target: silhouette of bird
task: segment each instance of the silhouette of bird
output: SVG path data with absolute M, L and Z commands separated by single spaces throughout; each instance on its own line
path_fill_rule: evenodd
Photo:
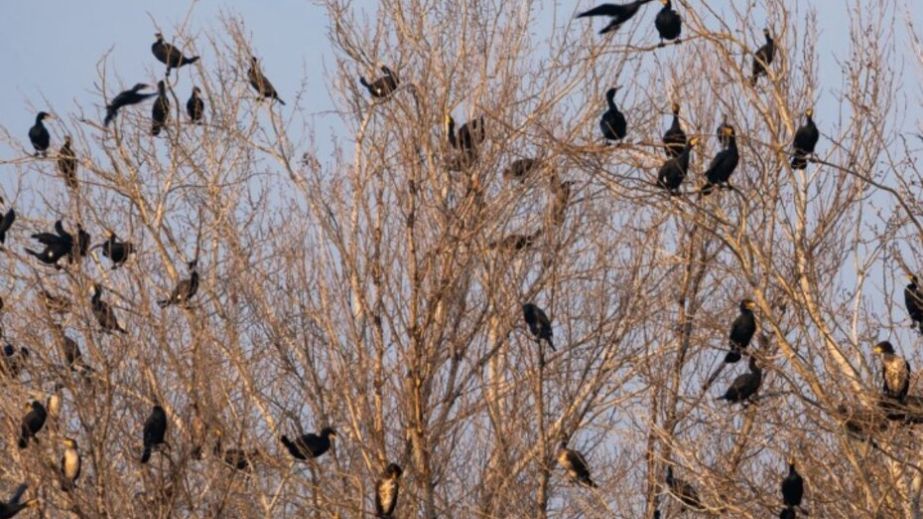
M 257 58 L 254 55 L 251 59 L 251 65 L 248 71 L 248 78 L 250 83 L 253 88 L 260 96 L 277 100 L 280 104 L 285 105 L 284 101 L 280 99 L 275 89 L 270 81 L 263 75 Z
M 671 0 L 660 0 L 664 7 L 659 11 L 655 19 L 655 26 L 659 34 L 661 40 L 660 45 L 661 47 L 665 45 L 664 40 L 670 41 L 675 40 L 679 41 L 678 39 L 681 34 L 682 28 L 682 19 L 672 7 Z
M 401 467 L 395 463 L 389 463 L 380 476 L 376 483 L 375 505 L 376 509 L 376 518 L 383 519 L 390 519 L 396 507 L 399 493 L 400 481 L 403 471 Z
M 741 403 L 746 406 L 751 401 L 758 391 L 762 381 L 762 370 L 758 365 L 755 357 L 751 356 L 749 363 L 749 373 L 742 374 L 737 376 L 720 399 L 726 400 L 730 403 Z
M 719 143 L 721 147 L 725 148 L 729 145 L 730 141 L 730 136 L 733 131 L 733 127 L 729 125 L 726 114 L 722 116 L 722 120 L 721 124 L 717 127 L 716 133 Z
M 902 403 L 906 402 L 906 398 L 908 393 L 910 380 L 910 369 L 909 362 L 905 359 L 895 354 L 894 346 L 888 341 L 882 341 L 875 345 L 873 352 L 881 357 L 882 366 L 883 394 L 885 397 L 890 398 Z
M 28 446 L 30 439 L 37 443 L 36 435 L 42 430 L 47 418 L 47 411 L 44 405 L 37 401 L 32 401 L 31 404 L 26 404 L 26 408 L 27 412 L 23 418 L 21 424 L 21 432 L 18 444 L 19 449 L 24 449 Z
M 522 307 L 524 319 L 531 333 L 538 341 L 545 340 L 553 352 L 556 351 L 552 341 L 553 333 L 552 326 L 550 320 L 543 310 L 537 306 L 531 303 L 524 303 Z
M 819 138 L 819 131 L 813 120 L 813 110 L 809 108 L 805 111 L 806 123 L 796 131 L 793 143 L 793 157 L 791 163 L 792 169 L 805 169 L 807 165 L 807 157 L 813 153 Z
M 15 491 L 8 501 L 4 502 L 0 502 L 0 519 L 11 519 L 16 516 L 19 512 L 27 508 L 34 508 L 38 506 L 38 500 L 34 498 L 23 502 L 20 500 L 28 488 L 28 484 L 22 483 Z
M 705 507 L 702 504 L 697 491 L 693 485 L 681 479 L 674 477 L 672 466 L 668 466 L 665 481 L 672 495 L 678 499 L 683 505 L 684 509 L 689 509 L 695 511 L 704 511 Z
M 800 506 L 803 498 L 804 490 L 804 483 L 803 479 L 796 469 L 794 459 L 789 459 L 789 470 L 787 475 L 783 480 L 781 484 L 781 490 L 784 505 L 788 508 L 793 509 Z
M 370 83 L 362 76 L 360 76 L 360 82 L 369 92 L 374 98 L 387 98 L 397 89 L 399 81 L 388 66 L 381 66 L 380 68 L 384 75 L 376 79 Z
M 104 123 L 107 127 L 117 115 L 119 110 L 124 107 L 140 103 L 159 94 L 155 93 L 140 93 L 141 90 L 148 88 L 148 85 L 141 83 L 137 83 L 129 90 L 123 91 L 116 96 L 106 108 L 107 112 Z
M 565 471 L 572 482 L 591 488 L 597 488 L 597 484 L 592 480 L 587 462 L 582 454 L 578 451 L 567 448 L 567 441 L 563 438 L 558 449 L 556 458 L 558 463 Z
M 113 332 L 126 333 L 119 323 L 113 309 L 105 302 L 101 300 L 102 288 L 98 283 L 93 286 L 94 291 L 91 301 L 92 311 L 103 331 L 108 333 Z
M 679 118 L 680 105 L 674 101 L 671 106 L 673 117 L 671 127 L 663 134 L 662 141 L 665 146 L 665 151 L 668 158 L 674 158 L 679 156 L 686 146 L 687 141 L 687 137 L 681 126 Z
M 166 92 L 164 81 L 158 81 L 157 85 L 158 89 L 158 95 L 153 104 L 152 111 L 152 120 L 151 135 L 158 136 L 168 121 L 170 114 L 170 102 Z
M 168 77 L 172 68 L 179 68 L 185 65 L 194 63 L 199 60 L 199 56 L 186 57 L 182 51 L 176 47 L 170 44 L 165 42 L 162 34 L 158 32 L 155 35 L 156 39 L 155 43 L 151 45 L 151 50 L 156 59 L 167 65 L 167 70 L 166 74 Z
M 149 461 L 153 449 L 165 443 L 165 435 L 167 427 L 167 417 L 163 408 L 159 405 L 155 405 L 144 424 L 143 431 L 143 452 L 140 460 L 143 465 Z
M 685 145 L 681 152 L 678 156 L 671 158 L 664 162 L 659 171 L 657 185 L 662 188 L 667 190 L 672 195 L 678 195 L 680 187 L 687 174 L 690 158 L 691 151 L 698 142 L 698 137 L 692 137 Z
M 16 348 L 11 344 L 8 343 L 3 346 L 3 355 L 0 359 L 0 372 L 14 379 L 18 378 L 23 369 L 30 354 L 28 349 L 24 347 Z
M 10 229 L 15 221 L 16 215 L 15 211 L 11 206 L 8 211 L 4 214 L 0 212 L 1 217 L 0 218 L 0 244 L 5 244 L 6 238 L 6 234 Z M 0 198 L 0 203 L 2 203 L 2 198 Z
M 606 99 L 608 107 L 607 111 L 602 116 L 600 122 L 600 127 L 604 138 L 608 141 L 617 141 L 623 139 L 627 133 L 627 122 L 624 116 L 618 109 L 614 101 L 614 97 L 617 91 L 620 87 L 610 88 L 606 93 Z
M 58 159 L 57 164 L 58 170 L 62 175 L 68 188 L 73 189 L 77 189 L 78 183 L 76 174 L 78 165 L 76 156 L 71 147 L 72 141 L 69 135 L 64 137 L 64 143 L 58 153 Z
M 707 182 L 701 189 L 702 195 L 708 195 L 718 186 L 730 189 L 729 179 L 735 170 L 739 162 L 739 155 L 735 135 L 735 130 L 731 127 L 727 127 L 723 130 L 728 140 L 727 148 L 719 152 L 713 159 L 705 173 Z
M 756 323 L 753 310 L 756 306 L 755 302 L 750 299 L 743 299 L 739 305 L 739 314 L 733 322 L 729 334 L 730 352 L 726 355 L 724 363 L 734 363 L 740 360 L 742 351 L 748 347 L 756 330 Z
M 326 427 L 321 430 L 320 434 L 309 433 L 296 438 L 292 441 L 287 436 L 283 435 L 279 438 L 281 442 L 292 456 L 300 460 L 305 460 L 309 457 L 316 458 L 327 452 L 331 446 L 331 439 L 336 437 L 336 431 L 330 427 Z
M 920 333 L 923 334 L 923 294 L 918 285 L 918 278 L 914 275 L 910 275 L 908 284 L 904 290 L 904 297 L 905 305 L 909 315 L 915 326 L 917 326 Z
M 28 132 L 29 137 L 35 151 L 34 156 L 39 157 L 46 157 L 48 149 L 50 145 L 50 134 L 43 123 L 44 119 L 50 119 L 54 117 L 47 112 L 41 111 L 36 116 L 35 122 Z
M 169 298 L 158 301 L 158 305 L 162 308 L 175 304 L 186 304 L 197 292 L 199 284 L 199 276 L 196 269 L 197 265 L 197 260 L 195 259 L 187 264 L 190 271 L 190 277 L 182 280 L 175 286 Z
M 535 170 L 539 167 L 540 163 L 539 159 L 527 158 L 514 160 L 502 173 L 503 178 L 510 180 L 516 180 L 523 181 Z
M 204 115 L 204 102 L 199 95 L 201 91 L 198 86 L 194 86 L 192 90 L 191 95 L 186 104 L 186 111 L 191 120 L 196 123 L 201 123 Z
M 604 16 L 610 16 L 611 22 L 598 33 L 603 34 L 610 32 L 617 31 L 621 26 L 635 15 L 641 6 L 652 0 L 636 0 L 626 4 L 602 4 L 594 8 L 577 15 L 577 18 L 585 17 Z
M 770 32 L 769 28 L 765 28 L 763 32 L 765 37 L 765 43 L 757 51 L 754 56 L 752 64 L 752 72 L 751 85 L 756 86 L 760 75 L 766 75 L 769 65 L 773 62 L 775 51 L 775 44 Z
M 62 443 L 65 448 L 61 461 L 61 474 L 63 478 L 62 486 L 62 490 L 66 492 L 70 491 L 75 487 L 76 481 L 79 477 L 81 472 L 81 458 L 78 449 L 77 442 L 71 438 L 63 438 Z
M 112 263 L 112 269 L 114 270 L 126 262 L 130 254 L 134 253 L 135 249 L 133 244 L 129 242 L 120 242 L 114 232 L 110 232 L 109 239 L 96 247 L 102 248 L 102 255 L 110 259 Z
M 449 159 L 449 169 L 456 170 L 462 170 L 474 164 L 478 156 L 478 146 L 485 140 L 486 136 L 483 117 L 476 118 L 463 124 L 456 135 L 454 118 L 450 115 L 446 115 L 446 128 L 448 141 L 451 147 L 459 152 Z

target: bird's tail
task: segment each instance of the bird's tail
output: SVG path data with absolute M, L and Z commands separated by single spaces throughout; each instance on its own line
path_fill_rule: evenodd
M 14 504 L 18 503 L 28 488 L 28 484 L 22 483 L 24 484 L 19 485 L 14 493 L 11 497 L 9 501 L 10 504 Z
M 700 190 L 700 195 L 702 196 L 706 196 L 712 193 L 715 187 L 715 184 L 712 184 L 709 180 Z
M 184 57 L 182 61 L 182 65 L 192 64 L 198 61 L 200 58 L 199 56 L 195 56 L 190 58 L 186 58 Z
M 364 76 L 359 76 L 359 80 L 361 85 L 370 90 L 371 86 Z
M 758 74 L 755 74 L 751 77 L 750 82 L 751 86 L 754 87 L 757 85 L 759 76 Z
M 152 126 L 151 130 L 151 134 L 154 136 L 159 136 L 159 135 L 161 131 L 162 125 L 158 123 L 153 123 Z
M 151 455 L 151 448 L 149 447 L 145 447 L 144 449 L 140 460 L 142 464 L 146 464 L 150 459 Z
M 792 169 L 806 169 L 807 163 L 806 156 L 802 153 L 796 152 L 792 159 L 791 164 Z
M 18 443 L 19 450 L 20 449 L 25 449 L 28 445 L 28 438 L 25 436 L 20 436 Z
M 601 30 L 599 32 L 600 35 L 618 31 L 622 24 L 618 23 L 614 23 L 614 22 L 608 25 Z
M 551 337 L 548 337 L 546 340 L 548 344 L 548 345 L 552 351 L 557 351 L 553 343 L 553 341 Z
M 274 98 L 282 105 L 286 105 L 286 104 L 282 99 L 277 96 Z
M 598 488 L 598 485 L 589 477 L 587 477 L 581 482 L 585 485 L 590 488 Z
M 107 108 L 107 112 L 104 121 L 104 126 L 108 126 L 115 117 L 117 113 L 118 112 L 110 108 Z

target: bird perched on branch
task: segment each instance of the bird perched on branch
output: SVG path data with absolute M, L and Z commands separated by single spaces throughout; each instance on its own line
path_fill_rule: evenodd
M 301 460 L 305 460 L 309 457 L 316 458 L 322 455 L 328 451 L 332 444 L 331 440 L 336 437 L 337 433 L 332 427 L 324 427 L 319 434 L 309 433 L 291 440 L 287 436 L 283 435 L 280 437 L 280 441 L 294 458 Z
M 113 309 L 107 303 L 101 299 L 102 291 L 102 287 L 98 283 L 93 285 L 93 295 L 91 299 L 92 310 L 94 315 L 104 332 L 108 333 L 113 332 L 126 333 L 119 323 Z
M 880 356 L 882 364 L 883 395 L 887 398 L 893 399 L 901 403 L 905 403 L 909 389 L 910 377 L 910 369 L 909 362 L 896 354 L 893 345 L 888 341 L 882 341 L 875 345 L 873 352 Z
M 657 185 L 662 188 L 668 190 L 671 195 L 678 195 L 680 187 L 687 174 L 692 149 L 698 142 L 698 137 L 692 137 L 685 145 L 680 154 L 664 162 L 658 173 Z
M 606 93 L 606 98 L 608 109 L 602 116 L 600 120 L 600 128 L 604 138 L 608 141 L 616 141 L 621 140 L 627 135 L 627 122 L 624 115 L 618 109 L 614 100 L 614 96 L 620 87 L 615 87 L 609 89 Z
M 62 487 L 63 491 L 68 492 L 74 488 L 81 472 L 81 458 L 78 449 L 77 442 L 71 438 L 63 438 L 62 443 L 65 449 L 61 461 L 61 474 L 63 478 Z
M 814 150 L 819 139 L 819 131 L 813 120 L 813 109 L 809 108 L 805 111 L 806 122 L 796 132 L 793 143 L 793 157 L 791 163 L 792 169 L 805 169 L 807 165 L 807 157 L 814 153 Z
M 172 68 L 179 68 L 185 65 L 194 63 L 199 60 L 199 56 L 186 57 L 182 51 L 176 47 L 170 44 L 165 42 L 162 34 L 158 32 L 155 35 L 156 39 L 155 43 L 151 45 L 151 50 L 156 59 L 167 65 L 166 77 L 169 75 Z
M 34 156 L 39 157 L 46 157 L 48 149 L 50 145 L 50 134 L 42 121 L 46 119 L 51 119 L 54 117 L 49 113 L 42 111 L 36 115 L 35 123 L 29 130 L 28 135 L 35 151 Z
M 102 248 L 102 255 L 110 259 L 112 263 L 113 270 L 124 264 L 130 254 L 134 253 L 135 249 L 133 244 L 129 242 L 120 242 L 114 232 L 110 232 L 109 239 L 95 247 Z
M 759 366 L 755 357 L 751 355 L 749 363 L 749 373 L 742 374 L 737 376 L 720 399 L 726 400 L 730 403 L 742 403 L 745 407 L 755 397 L 760 387 L 762 380 L 762 370 Z
M 592 480 L 586 459 L 580 452 L 567 448 L 567 439 L 562 439 L 559 445 L 556 457 L 558 463 L 565 471 L 572 482 L 591 488 L 597 488 L 597 484 Z
M 674 101 L 671 106 L 673 117 L 671 127 L 663 134 L 662 141 L 665 147 L 665 151 L 668 158 L 674 158 L 679 156 L 685 148 L 687 143 L 687 137 L 682 127 L 679 119 L 680 105 Z
M 364 76 L 360 76 L 360 82 L 369 92 L 372 97 L 383 99 L 388 97 L 397 89 L 399 82 L 397 78 L 389 67 L 385 66 L 381 66 L 380 68 L 384 75 L 369 83 Z
M 448 144 L 459 153 L 449 158 L 448 162 L 449 169 L 456 170 L 466 169 L 476 162 L 478 155 L 478 147 L 486 138 L 486 134 L 483 116 L 470 120 L 461 126 L 456 134 L 454 118 L 450 114 L 446 116 L 445 122 Z
M 251 56 L 251 64 L 248 73 L 248 79 L 253 89 L 262 97 L 277 100 L 280 104 L 285 105 L 285 102 L 279 98 L 278 94 L 271 82 L 265 77 L 260 68 L 258 59 L 254 56 Z
M 28 488 L 28 484 L 22 483 L 15 491 L 8 501 L 4 502 L 0 502 L 0 519 L 12 519 L 21 511 L 27 508 L 34 508 L 38 506 L 38 500 L 34 498 L 24 502 L 20 501 Z
M 674 477 L 672 466 L 668 466 L 665 481 L 672 495 L 678 499 L 683 504 L 683 508 L 700 512 L 705 510 L 697 491 L 693 485 L 681 479 Z
M 64 137 L 64 142 L 58 153 L 58 158 L 57 165 L 58 169 L 65 181 L 65 183 L 69 189 L 77 189 L 78 183 L 76 174 L 78 165 L 76 156 L 71 147 L 72 140 L 70 135 Z
M 21 422 L 21 432 L 18 444 L 19 449 L 24 449 L 28 446 L 30 439 L 37 443 L 36 435 L 42 430 L 47 418 L 47 410 L 41 402 L 33 401 L 31 403 L 27 403 L 25 407 L 27 411 Z
M 199 275 L 196 269 L 197 265 L 197 258 L 187 263 L 190 273 L 190 277 L 182 280 L 175 286 L 169 298 L 158 301 L 158 305 L 162 308 L 175 304 L 187 304 L 197 292 L 199 285 Z
M 7 232 L 10 230 L 16 218 L 16 212 L 11 206 L 5 214 L 0 211 L 0 245 L 5 244 Z M 0 203 L 4 203 L 2 197 L 0 197 Z
M 194 123 L 201 124 L 204 114 L 204 102 L 199 95 L 201 91 L 198 86 L 194 86 L 192 90 L 191 95 L 186 104 L 186 110 L 189 117 Z
M 608 16 L 611 18 L 610 23 L 598 33 L 603 34 L 616 31 L 636 14 L 641 6 L 652 0 L 636 0 L 625 4 L 602 4 L 594 8 L 577 15 L 577 18 L 585 17 Z
M 400 481 L 403 471 L 401 467 L 395 463 L 389 463 L 380 476 L 376 484 L 375 504 L 376 510 L 376 518 L 383 519 L 390 519 L 396 507 L 399 494 Z
M 759 48 L 754 55 L 752 63 L 752 72 L 751 85 L 754 86 L 757 84 L 759 76 L 767 74 L 767 70 L 769 66 L 773 61 L 775 53 L 775 44 L 768 27 L 763 30 L 765 41 L 764 45 Z
M 663 7 L 658 13 L 655 19 L 655 26 L 659 34 L 661 41 L 659 45 L 662 47 L 665 45 L 664 40 L 670 41 L 675 40 L 679 42 L 679 37 L 682 31 L 682 20 L 678 13 L 673 9 L 671 0 L 661 0 Z
M 528 158 L 522 158 L 514 161 L 507 167 L 503 170 L 502 175 L 503 179 L 524 181 L 530 174 L 540 166 L 540 162 L 538 159 Z
M 140 93 L 141 90 L 148 88 L 148 85 L 141 83 L 137 83 L 129 90 L 120 92 L 106 107 L 107 113 L 103 125 L 108 126 L 114 120 L 121 108 L 140 103 L 159 94 L 155 93 Z
M 918 284 L 918 279 L 916 275 L 910 274 L 909 281 L 904 290 L 904 299 L 906 308 L 911 319 L 916 327 L 918 327 L 919 333 L 923 334 L 923 293 Z
M 158 90 L 158 94 L 152 106 L 152 118 L 151 135 L 158 136 L 168 121 L 170 116 L 170 101 L 167 95 L 164 81 L 158 81 L 157 86 Z
M 789 459 L 789 470 L 787 475 L 783 480 L 781 484 L 781 491 L 785 507 L 784 514 L 788 511 L 787 517 L 795 518 L 795 509 L 800 506 L 803 498 L 804 490 L 804 483 L 803 479 L 796 469 L 794 459 Z
M 165 435 L 167 427 L 167 417 L 163 408 L 159 405 L 155 405 L 144 424 L 143 431 L 143 451 L 140 462 L 143 464 L 147 463 L 151 456 L 152 450 L 165 443 Z
M 553 342 L 553 330 L 550 320 L 543 310 L 534 304 L 530 303 L 524 303 L 522 307 L 524 319 L 530 331 L 537 341 L 545 340 L 553 352 L 556 351 Z
M 727 147 L 716 155 L 710 164 L 708 169 L 705 173 L 706 183 L 701 190 L 701 195 L 707 195 L 711 193 L 715 187 L 722 187 L 726 189 L 732 189 L 729 180 L 739 162 L 739 155 L 735 135 L 735 131 L 733 127 L 728 126 L 723 129 L 724 134 L 727 139 Z

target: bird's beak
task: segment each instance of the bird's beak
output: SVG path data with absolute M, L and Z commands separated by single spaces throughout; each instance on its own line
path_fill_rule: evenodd
M 873 353 L 877 354 L 881 354 L 882 353 L 882 349 L 880 346 L 876 345 L 873 349 Z

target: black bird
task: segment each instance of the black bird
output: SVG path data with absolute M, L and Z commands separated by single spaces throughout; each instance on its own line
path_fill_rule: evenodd
M 238 448 L 234 448 L 223 450 L 221 444 L 221 430 L 215 430 L 218 437 L 213 448 L 213 452 L 223 460 L 226 465 L 236 470 L 244 472 L 252 472 L 252 462 L 259 454 L 254 451 L 247 451 Z
M 201 123 L 204 115 L 204 102 L 199 95 L 201 91 L 198 86 L 194 86 L 191 95 L 186 104 L 186 111 L 192 121 L 196 123 Z
M 559 465 L 566 471 L 568 476 L 572 482 L 591 488 L 597 488 L 597 484 L 592 480 L 587 462 L 582 454 L 578 451 L 567 448 L 567 441 L 562 439 L 558 449 L 556 458 Z
M 691 150 L 698 142 L 698 137 L 693 137 L 685 143 L 681 153 L 678 156 L 668 159 L 661 167 L 658 173 L 658 178 L 657 185 L 662 188 L 668 190 L 671 195 L 678 195 L 680 187 L 687 173 L 690 159 Z
M 73 257 L 74 237 L 68 232 L 64 228 L 61 220 L 57 220 L 54 225 L 55 232 L 32 233 L 31 237 L 44 245 L 45 249 L 41 252 L 36 252 L 29 249 L 25 249 L 27 253 L 34 256 L 44 263 L 57 266 L 58 260 L 65 256 Z
M 661 47 L 665 45 L 664 40 L 678 40 L 682 30 L 682 20 L 676 11 L 672 9 L 672 5 L 671 0 L 660 0 L 664 7 L 659 11 L 655 19 L 655 26 L 660 36 L 661 40 L 660 45 Z
M 167 427 L 167 417 L 163 408 L 159 405 L 155 405 L 151 413 L 144 423 L 143 434 L 143 445 L 144 449 L 140 460 L 142 464 L 148 463 L 153 448 L 165 443 L 165 435 Z
M 603 4 L 577 15 L 577 18 L 583 17 L 604 16 L 608 16 L 612 18 L 609 24 L 598 33 L 603 34 L 613 31 L 617 31 L 621 26 L 635 15 L 641 6 L 652 0 L 636 0 L 626 4 Z
M 0 244 L 5 244 L 6 234 L 10 229 L 16 218 L 16 214 L 14 209 L 11 207 L 4 215 L 1 211 L 2 217 L 0 219 Z
M 47 118 L 50 119 L 54 117 L 47 112 L 41 111 L 36 116 L 35 123 L 30 129 L 28 133 L 31 142 L 35 151 L 34 156 L 39 156 L 43 157 L 47 156 L 47 151 L 50 145 L 50 135 L 47 129 L 44 125 L 43 120 Z
M 812 154 L 819 139 L 819 132 L 813 120 L 813 110 L 809 108 L 805 112 L 806 122 L 796 132 L 793 143 L 793 157 L 791 163 L 792 169 L 805 169 L 807 165 L 807 157 Z
M 337 433 L 332 427 L 326 427 L 321 430 L 320 434 L 308 433 L 296 438 L 292 441 L 287 436 L 283 435 L 280 437 L 280 441 L 294 458 L 301 460 L 305 460 L 309 457 L 316 458 L 327 452 L 331 446 L 331 438 L 335 438 Z
M 64 137 L 64 143 L 58 153 L 58 159 L 57 164 L 58 170 L 62 175 L 68 188 L 73 189 L 77 189 L 78 183 L 76 174 L 78 165 L 76 156 L 71 147 L 72 141 L 69 135 Z
M 754 56 L 752 64 L 752 72 L 751 85 L 756 86 L 759 76 L 767 74 L 767 70 L 769 66 L 773 61 L 775 52 L 774 40 L 771 36 L 769 28 L 765 28 L 763 32 L 765 37 L 765 44 L 758 49 Z
M 545 340 L 548 344 L 552 351 L 556 351 L 552 341 L 553 331 L 550 320 L 543 310 L 537 306 L 531 303 L 524 303 L 522 308 L 525 321 L 531 333 L 538 341 Z
M 674 102 L 671 107 L 673 116 L 672 123 L 669 129 L 663 135 L 662 140 L 665 146 L 665 150 L 667 157 L 672 158 L 678 157 L 682 152 L 686 145 L 687 141 L 687 137 L 680 124 L 679 115 L 680 107 L 678 103 Z
M 906 308 L 915 326 L 917 326 L 921 334 L 923 334 L 923 293 L 918 286 L 918 278 L 914 275 L 910 275 L 908 284 L 904 290 L 904 299 Z M 1 239 L 3 234 L 0 234 Z
M 102 290 L 100 284 L 94 284 L 94 292 L 91 300 L 92 310 L 94 315 L 104 332 L 108 333 L 113 332 L 126 333 L 119 323 L 113 309 L 105 302 L 101 300 Z
M 671 492 L 683 505 L 684 509 L 690 509 L 694 511 L 704 511 L 705 507 L 702 504 L 697 491 L 693 485 L 681 479 L 675 478 L 673 474 L 672 466 L 668 466 L 665 481 Z
M 753 310 L 756 306 L 754 301 L 750 299 L 745 299 L 740 302 L 739 307 L 740 312 L 733 322 L 729 334 L 729 338 L 730 352 L 726 355 L 724 363 L 734 363 L 740 360 L 742 351 L 748 347 L 756 330 L 756 322 Z
M 120 242 L 115 234 L 116 233 L 110 232 L 109 240 L 96 246 L 102 249 L 102 254 L 111 260 L 113 270 L 124 264 L 130 254 L 135 253 L 134 245 L 130 242 Z
M 758 392 L 762 381 L 762 370 L 758 365 L 755 357 L 751 356 L 749 363 L 749 373 L 738 375 L 733 381 L 726 391 L 724 395 L 718 398 L 728 401 L 730 403 L 741 403 L 746 406 Z
M 29 508 L 35 508 L 38 504 L 38 500 L 34 498 L 21 503 L 22 497 L 28 488 L 28 484 L 22 483 L 15 491 L 8 501 L 4 502 L 0 502 L 0 519 L 11 519 L 24 509 Z
M 609 89 L 606 93 L 606 98 L 608 106 L 607 110 L 602 116 L 600 122 L 600 127 L 604 138 L 608 141 L 623 139 L 627 133 L 627 123 L 625 117 L 618 109 L 614 101 L 614 97 L 619 87 Z
M 796 513 L 794 508 L 786 507 L 781 511 L 779 515 L 779 519 L 796 519 Z
M 376 79 L 370 83 L 362 76 L 360 76 L 360 82 L 369 92 L 374 98 L 387 98 L 397 89 L 399 81 L 390 68 L 386 66 L 381 66 L 380 68 L 384 75 Z
M 25 366 L 24 366 L 30 354 L 29 350 L 25 347 L 21 347 L 17 350 L 12 344 L 6 343 L 3 348 L 3 355 L 0 361 L 0 371 L 12 378 L 18 378 Z
M 251 85 L 257 92 L 260 96 L 277 100 L 280 104 L 285 105 L 284 101 L 280 99 L 275 89 L 270 81 L 265 77 L 261 71 L 258 60 L 254 55 L 251 59 L 251 65 L 248 71 L 248 78 Z
M 160 33 L 155 34 L 156 39 L 155 43 L 151 46 L 152 53 L 159 61 L 167 65 L 167 70 L 166 75 L 169 76 L 171 68 L 179 68 L 185 65 L 194 63 L 199 60 L 199 56 L 185 57 L 182 51 L 174 46 L 164 41 L 164 36 Z
M 158 300 L 158 305 L 162 308 L 171 305 L 180 303 L 185 304 L 197 293 L 199 282 L 199 276 L 196 268 L 197 264 L 197 260 L 195 259 L 187 264 L 190 271 L 190 277 L 182 280 L 176 285 L 168 299 Z
M 168 120 L 170 115 L 170 102 L 166 92 L 164 81 L 158 81 L 158 95 L 153 104 L 152 111 L 152 120 L 151 135 L 158 136 Z
M 71 490 L 75 487 L 76 481 L 79 477 L 81 472 L 81 460 L 76 441 L 71 438 L 65 438 L 61 441 L 65 448 L 61 461 L 61 474 L 63 478 L 62 486 L 62 490 L 66 492 Z
M 156 93 L 141 93 L 140 90 L 148 88 L 148 85 L 141 83 L 137 83 L 129 90 L 124 91 L 118 94 L 106 108 L 107 112 L 104 123 L 107 127 L 117 115 L 119 110 L 123 107 L 140 103 L 152 97 L 158 96 Z
M 789 470 L 787 475 L 783 480 L 781 484 L 781 491 L 783 498 L 783 502 L 786 508 L 793 509 L 800 506 L 803 498 L 804 490 L 804 482 L 802 477 L 797 471 L 794 463 L 794 459 L 789 459 Z
M 37 401 L 32 401 L 31 404 L 26 404 L 27 413 L 23 418 L 21 424 L 21 434 L 18 442 L 18 446 L 21 450 L 27 447 L 30 439 L 38 443 L 36 436 L 42 429 L 47 419 L 47 411 L 43 404 Z
M 459 129 L 457 135 L 455 131 L 455 121 L 450 114 L 447 119 L 448 139 L 452 147 L 465 151 L 472 151 L 485 140 L 486 135 L 483 116 L 469 121 L 462 125 Z
M 892 344 L 888 341 L 882 341 L 875 345 L 873 352 L 881 357 L 882 365 L 883 395 L 888 398 L 893 399 L 901 403 L 905 403 L 908 392 L 910 380 L 910 367 L 908 361 L 900 356 L 896 355 Z
M 390 519 L 396 507 L 398 497 L 399 493 L 400 481 L 403 471 L 401 467 L 395 463 L 389 463 L 380 476 L 376 484 L 375 504 L 376 512 L 376 518 L 383 519 Z
M 716 133 L 719 143 L 722 147 L 726 147 L 730 144 L 730 139 L 729 135 L 733 132 L 733 127 L 728 124 L 727 118 L 727 114 L 723 115 L 721 124 L 717 127 Z
M 707 195 L 711 193 L 715 186 L 720 186 L 731 190 L 729 179 L 739 163 L 739 155 L 735 135 L 735 130 L 731 127 L 724 128 L 724 133 L 728 139 L 726 148 L 718 153 L 713 159 L 708 169 L 705 173 L 707 181 L 701 191 L 702 195 Z
M 540 162 L 538 159 L 528 158 L 514 160 L 508 167 L 506 167 L 502 173 L 503 178 L 510 180 L 516 180 L 523 181 L 535 170 L 540 166 Z

